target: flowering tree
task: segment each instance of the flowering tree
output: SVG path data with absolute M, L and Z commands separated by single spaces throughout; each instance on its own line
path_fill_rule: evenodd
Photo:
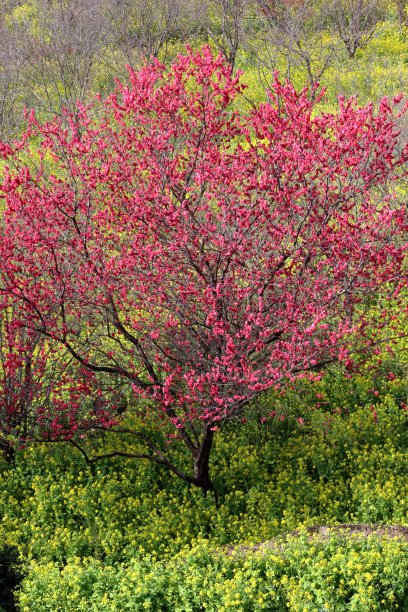
M 6 458 L 12 458 L 14 454 L 14 444 L 16 440 L 37 440 L 39 435 L 41 440 L 60 438 L 69 439 L 77 429 L 82 430 L 97 426 L 104 428 L 113 424 L 110 411 L 105 410 L 105 396 L 111 389 L 100 387 L 92 370 L 78 366 L 72 356 L 56 344 L 51 342 L 40 332 L 22 323 L 19 310 L 19 304 L 8 298 L 8 304 L 3 300 L 1 305 L 0 344 L 0 449 L 4 451 Z
M 340 100 L 338 113 L 313 116 L 313 105 L 306 91 L 300 93 L 276 80 L 268 101 L 244 115 L 237 109 L 243 86 L 224 61 L 205 48 L 200 52 L 189 52 L 168 69 L 157 62 L 136 73 L 130 70 L 130 84 L 120 86 L 98 109 L 81 107 L 76 113 L 40 126 L 33 117 L 21 142 L 1 147 L 8 164 L 2 186 L 5 208 L 1 224 L 0 269 L 3 326 L 19 332 L 8 336 L 12 345 L 7 354 L 26 352 L 25 342 L 30 341 L 32 379 L 37 381 L 30 405 L 31 430 L 25 430 L 28 438 L 45 431 L 48 439 L 69 439 L 78 446 L 77 431 L 98 425 L 105 428 L 115 423 L 117 390 L 127 387 L 147 408 L 174 428 L 174 437 L 185 444 L 192 457 L 192 471 L 188 474 L 175 465 L 165 450 L 137 431 L 143 450 L 135 455 L 163 464 L 185 480 L 206 490 L 212 489 L 208 461 L 215 431 L 227 420 L 241 416 L 249 401 L 265 390 L 339 359 L 348 360 L 350 333 L 363 332 L 369 321 L 366 300 L 381 290 L 396 295 L 406 278 L 404 273 L 407 215 L 390 188 L 406 172 L 407 150 L 399 153 L 391 103 L 383 99 L 376 114 L 371 105 L 359 108 L 354 100 Z M 4 380 L 15 372 L 15 359 L 7 370 L 3 356 Z M 7 409 L 12 416 L 22 404 L 15 400 Z M 81 410 L 81 396 L 88 408 Z M 9 394 L 5 383 L 0 393 Z

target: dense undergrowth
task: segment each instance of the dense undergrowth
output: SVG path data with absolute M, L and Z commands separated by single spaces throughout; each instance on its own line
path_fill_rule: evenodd
M 322 382 L 304 385 L 280 398 L 271 396 L 263 398 L 277 414 L 262 424 L 256 416 L 242 429 L 236 422 L 219 435 L 212 466 L 219 499 L 190 487 L 152 464 L 123 459 L 107 460 L 88 468 L 74 449 L 57 445 L 30 447 L 18 453 L 14 464 L 1 463 L 1 540 L 18 548 L 26 576 L 18 596 L 22 610 L 252 610 L 381 610 L 408 609 L 408 542 L 399 539 L 346 537 L 338 534 L 326 540 L 294 537 L 261 550 L 241 549 L 236 545 L 255 545 L 306 525 L 353 523 L 408 524 L 407 389 L 403 369 L 392 364 L 377 376 L 347 378 L 329 374 Z
M 383 540 L 370 536 L 365 540 L 333 536 L 327 543 L 302 536 L 288 541 L 280 550 L 268 549 L 264 551 L 232 555 L 221 555 L 202 544 L 167 561 L 133 558 L 129 563 L 114 567 L 93 559 L 83 561 L 75 559 L 61 571 L 54 564 L 34 565 L 31 576 L 26 580 L 21 600 L 23 610 L 74 610 L 93 611 L 106 610 L 121 612 L 125 610 L 186 611 L 198 610 L 225 611 L 281 610 L 310 611 L 330 610 L 334 612 L 408 609 L 407 577 L 408 567 L 408 543 L 397 539 Z

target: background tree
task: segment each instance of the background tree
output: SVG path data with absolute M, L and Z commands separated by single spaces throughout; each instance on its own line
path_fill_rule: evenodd
M 233 0 L 208 0 L 204 2 L 193 2 L 160 0 L 156 3 L 137 0 L 92 0 L 82 3 L 77 0 L 5 0 L 0 9 L 1 42 L 0 47 L 0 122 L 4 137 L 9 138 L 21 131 L 24 107 L 35 108 L 44 117 L 60 112 L 63 105 L 75 110 L 75 100 L 88 101 L 97 92 L 105 94 L 114 88 L 114 77 L 126 78 L 126 64 L 137 67 L 153 56 L 168 64 L 188 42 L 194 47 L 208 41 L 222 51 L 229 64 L 235 68 L 238 62 L 250 69 L 248 75 L 253 84 L 256 79 L 250 68 L 258 69 L 263 85 L 269 87 L 275 69 L 299 84 L 307 83 L 312 93 L 316 82 L 328 77 L 328 85 L 332 80 L 333 70 L 351 69 L 351 82 L 363 69 L 364 75 L 360 80 L 360 89 L 375 97 L 373 79 L 386 84 L 378 88 L 394 93 L 392 84 L 404 80 L 404 64 L 400 61 L 400 73 L 390 74 L 381 58 L 388 55 L 380 50 L 373 58 L 378 76 L 380 62 L 384 78 L 372 75 L 367 62 L 362 69 L 358 63 L 348 61 L 339 31 L 348 45 L 362 45 L 379 29 L 374 27 L 376 20 L 385 18 L 391 30 L 396 28 L 393 11 L 379 0 L 327 3 L 316 0 Z M 346 76 L 338 81 L 337 91 L 354 91 L 355 87 Z M 259 98 L 262 92 L 254 86 L 251 93 Z M 393 7 L 401 6 L 400 19 L 404 11 L 403 4 L 397 2 Z
M 397 10 L 398 17 L 400 25 L 404 26 L 408 25 L 408 4 L 407 0 L 395 0 L 393 3 Z
M 336 34 L 337 34 L 343 43 L 350 59 L 354 59 L 357 49 L 364 47 L 367 43 L 374 35 L 377 29 L 379 22 L 383 19 L 385 7 L 382 0 L 336 0 L 327 6 L 328 17 Z
M 17 127 L 21 120 L 18 115 L 18 109 L 21 108 L 21 100 L 23 97 L 23 85 L 22 73 L 23 69 L 24 55 L 16 39 L 16 33 L 6 26 L 6 16 L 4 12 L 0 14 L 0 133 L 3 140 L 15 135 Z
M 291 78 L 292 72 L 300 69 L 305 72 L 310 92 L 313 96 L 315 84 L 319 82 L 327 70 L 333 63 L 338 50 L 338 44 L 327 36 L 326 5 L 314 0 L 257 0 L 257 4 L 260 18 L 260 26 L 258 32 L 260 43 L 254 52 L 257 57 L 261 67 L 266 73 L 266 82 L 270 81 L 271 75 L 283 61 L 287 77 Z
M 246 21 L 252 8 L 252 3 L 247 0 L 210 0 L 207 2 L 197 2 L 197 9 L 200 21 L 209 38 L 223 54 L 233 71 L 235 66 L 238 53 L 245 39 Z
M 109 0 L 109 12 L 113 37 L 113 47 L 125 58 L 119 64 L 126 63 L 135 67 L 140 66 L 143 61 L 160 56 L 164 60 L 171 58 L 174 53 L 169 48 L 170 43 L 177 38 L 183 39 L 189 35 L 188 6 L 180 0 Z
M 170 451 L 136 429 L 140 449 L 134 454 L 164 464 L 181 478 L 206 490 L 212 489 L 209 461 L 215 431 L 227 420 L 242 418 L 249 402 L 265 390 L 317 370 L 336 359 L 349 360 L 351 334 L 359 332 L 363 349 L 368 350 L 371 341 L 363 335 L 370 319 L 370 302 L 380 291 L 395 297 L 406 280 L 404 265 L 407 225 L 406 210 L 389 189 L 406 172 L 407 148 L 400 154 L 391 105 L 384 99 L 376 115 L 371 105 L 360 108 L 354 100 L 341 100 L 338 113 L 314 116 L 310 96 L 276 80 L 270 101 L 241 116 L 233 106 L 244 89 L 227 64 L 205 47 L 201 53 L 190 52 L 167 69 L 158 62 L 130 75 L 129 85 L 120 85 L 94 117 L 93 110 L 79 106 L 77 112 L 41 126 L 33 117 L 28 131 L 14 148 L 3 144 L 3 155 L 14 168 L 7 170 L 2 189 L 6 205 L 1 226 L 0 261 L 0 291 L 6 304 L 14 304 L 13 326 L 40 336 L 56 355 L 69 355 L 69 364 L 77 364 L 79 381 L 88 370 L 96 382 L 86 386 L 88 398 L 104 387 L 102 426 L 117 414 L 112 390 L 122 389 L 145 401 L 144 409 L 172 429 L 174 439 L 184 444 L 192 459 L 191 473 L 174 464 Z M 86 416 L 74 416 L 72 429 L 46 433 L 51 437 L 69 439 L 79 447 L 75 434 L 78 421 L 93 426 Z M 82 385 L 72 373 L 65 381 L 69 392 L 81 396 Z M 54 372 L 65 365 L 55 359 Z
M 62 106 L 75 110 L 77 101 L 84 101 L 90 97 L 98 72 L 101 68 L 104 51 L 108 43 L 109 27 L 105 9 L 105 0 L 91 0 L 84 2 L 77 0 L 34 0 L 26 6 L 24 11 L 20 10 L 10 18 L 16 38 L 17 47 L 24 58 L 24 71 L 25 103 L 49 115 L 60 113 Z

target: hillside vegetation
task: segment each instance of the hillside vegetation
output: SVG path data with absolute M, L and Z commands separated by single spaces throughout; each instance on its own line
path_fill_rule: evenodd
M 0 609 L 26 612 L 223 611 L 358 612 L 408 610 L 408 374 L 405 301 L 401 296 L 392 329 L 380 329 L 380 347 L 364 366 L 349 368 L 332 364 L 315 380 L 301 379 L 259 395 L 244 413 L 225 423 L 217 433 L 211 457 L 213 489 L 205 492 L 183 481 L 160 465 L 124 456 L 111 457 L 89 464 L 73 443 L 52 441 L 5 446 L 0 461 Z M 34 108 L 40 121 L 60 116 L 63 106 L 76 113 L 77 101 L 89 103 L 99 91 L 103 97 L 113 91 L 116 77 L 127 80 L 126 62 L 136 69 L 155 56 L 166 65 L 188 46 L 199 49 L 206 43 L 222 54 L 234 72 L 241 71 L 247 87 L 238 112 L 266 99 L 276 70 L 299 89 L 306 87 L 312 97 L 318 94 L 317 80 L 326 91 L 315 112 L 333 111 L 338 96 L 357 96 L 360 102 L 377 104 L 381 98 L 406 91 L 408 80 L 408 9 L 405 1 L 332 2 L 332 11 L 321 1 L 209 0 L 205 2 L 120 0 L 28 0 L 6 0 L 0 8 L 0 129 L 2 141 L 13 142 L 24 130 L 23 108 Z M 137 453 L 130 429 L 141 431 L 161 447 L 168 444 L 175 463 L 188 469 L 190 458 L 164 426 L 142 417 L 143 401 L 125 397 L 126 407 L 118 407 L 123 433 L 92 432 L 82 441 L 89 456 Z M 2 553 L 17 553 L 22 580 L 15 592 L 15 609 L 10 599 Z M 399 144 L 408 143 L 407 116 L 399 118 Z M 406 182 L 398 185 L 400 197 L 407 197 Z M 372 310 L 380 307 L 373 298 Z

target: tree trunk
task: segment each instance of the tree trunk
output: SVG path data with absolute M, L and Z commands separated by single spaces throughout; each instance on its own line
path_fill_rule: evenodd
M 205 492 L 210 491 L 214 491 L 214 487 L 210 477 L 209 464 L 210 453 L 213 441 L 214 435 L 213 429 L 214 425 L 213 423 L 206 423 L 204 431 L 203 438 L 194 462 L 194 477 L 196 486 L 201 487 Z

